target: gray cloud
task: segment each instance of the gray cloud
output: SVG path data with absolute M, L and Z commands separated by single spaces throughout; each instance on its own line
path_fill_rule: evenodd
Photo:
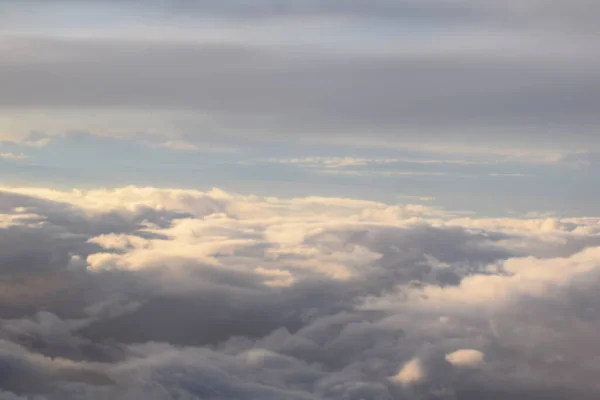
M 183 131 L 193 140 L 203 141 L 206 132 L 258 138 L 292 137 L 327 138 L 339 143 L 352 143 L 377 139 L 398 144 L 415 143 L 422 135 L 434 144 L 454 143 L 484 145 L 538 146 L 540 137 L 550 147 L 576 149 L 596 147 L 595 132 L 600 124 L 594 105 L 599 101 L 597 43 L 594 35 L 565 34 L 561 28 L 543 32 L 491 28 L 484 25 L 460 32 L 440 28 L 448 34 L 436 44 L 426 38 L 398 36 L 398 45 L 390 44 L 377 51 L 371 42 L 354 41 L 356 49 L 347 51 L 330 51 L 316 44 L 303 46 L 265 45 L 258 39 L 236 39 L 227 43 L 195 44 L 188 41 L 150 41 L 139 39 L 68 39 L 3 35 L 2 42 L 11 56 L 0 61 L 1 106 L 6 109 L 153 109 L 173 112 L 172 130 Z M 290 14 L 314 7 L 317 13 L 337 10 L 361 17 L 371 12 L 389 15 L 389 7 L 398 8 L 398 15 L 404 15 L 404 8 L 444 10 L 440 2 L 404 2 L 394 3 L 385 1 L 381 6 L 334 2 L 310 6 L 289 2 Z M 575 21 L 582 13 L 577 4 L 550 6 L 548 2 L 530 2 L 521 7 L 543 8 L 544 13 Z M 493 1 L 478 8 L 469 2 L 444 3 L 448 8 L 498 10 L 504 8 Z M 211 9 L 212 2 L 193 3 L 181 2 L 199 10 Z M 358 40 L 371 26 L 366 23 L 355 32 Z M 270 2 L 252 6 L 264 11 L 276 7 Z M 90 130 L 91 120 L 69 129 Z M 228 6 L 212 5 L 226 13 Z M 507 5 L 503 11 L 519 7 Z
M 71 1 L 67 0 L 54 1 L 50 4 L 36 0 L 21 2 L 30 5 L 45 6 L 49 8 L 65 6 L 71 8 L 82 7 L 114 6 L 113 12 L 147 12 L 146 17 L 156 14 L 184 17 L 215 17 L 247 20 L 271 18 L 300 17 L 351 17 L 361 20 L 372 18 L 399 20 L 408 20 L 421 19 L 441 22 L 472 23 L 476 21 L 512 23 L 537 21 L 552 26 L 582 26 L 592 29 L 591 18 L 599 12 L 595 2 L 588 0 L 578 0 L 569 2 L 544 0 L 507 1 L 503 2 L 495 0 L 480 1 L 460 0 L 453 1 L 433 0 L 420 1 L 408 0 L 398 1 L 378 0 L 367 3 L 355 0 L 342 2 L 334 0 L 316 1 L 283 0 L 275 2 L 267 0 L 250 1 L 246 0 L 236 0 L 225 3 L 209 0 L 198 1 L 180 0 L 171 1 L 159 0 L 149 1 L 144 3 L 128 2 Z M 7 10 L 19 9 L 12 5 Z
M 0 189 L 0 400 L 116 399 L 308 400 L 597 399 L 600 395 L 598 333 L 600 326 L 600 218 L 480 218 L 419 205 L 394 205 L 340 198 L 276 199 L 227 193 L 131 187 L 112 190 L 64 191 L 40 189 Z M 102 2 L 78 1 L 0 3 L 0 93 L 1 139 L 22 135 L 31 146 L 44 145 L 47 133 L 82 132 L 104 135 L 129 135 L 149 143 L 172 143 L 236 142 L 285 139 L 392 147 L 415 143 L 447 151 L 449 145 L 514 152 L 553 149 L 569 155 L 545 159 L 558 169 L 568 166 L 590 179 L 597 167 L 600 90 L 597 19 L 600 8 L 590 0 L 561 1 L 379 0 L 371 1 L 200 1 Z M 116 21 L 130 21 L 133 14 L 144 23 L 127 33 Z M 0 156 L 0 167 L 12 170 L 16 161 Z M 98 25 L 87 26 L 90 15 Z
M 419 209 L 423 219 L 409 223 L 412 214 L 393 214 L 381 204 L 338 199 L 296 199 L 289 203 L 206 193 L 129 189 L 129 193 L 98 191 L 84 195 L 32 191 L 37 195 L 5 193 L 0 197 L 1 227 L 0 272 L 2 282 L 19 282 L 6 286 L 29 296 L 4 294 L 0 299 L 3 312 L 0 321 L 0 359 L 9 373 L 0 383 L 0 398 L 13 399 L 37 393 L 45 399 L 148 398 L 280 399 L 359 399 L 550 398 L 592 399 L 600 389 L 596 383 L 595 345 L 598 320 L 597 225 L 596 219 L 546 220 L 500 220 L 466 219 Z M 485 355 L 484 361 L 466 369 L 448 362 L 447 355 L 462 349 L 474 349 Z M 418 359 L 422 370 L 414 383 L 404 387 L 389 380 L 412 358 Z M 215 240 L 224 244 L 213 248 L 220 264 L 212 266 L 202 247 Z M 263 241 L 260 246 L 237 242 L 236 250 L 225 250 L 224 243 L 239 238 Z M 332 275 L 338 260 L 351 271 L 349 278 Z M 102 254 L 110 254 L 117 269 L 96 262 Z M 296 235 L 304 224 L 310 226 L 296 242 L 278 232 Z M 120 216 L 111 225 L 97 223 L 110 214 Z M 270 280 L 289 276 L 295 279 L 273 286 Z M 501 295 L 505 287 L 514 292 L 506 302 Z M 513 276 L 523 267 L 521 279 Z M 36 257 L 25 258 L 24 249 Z M 538 290 L 549 282 L 550 290 Z M 184 251 L 193 242 L 192 253 Z M 486 296 L 495 289 L 498 296 Z

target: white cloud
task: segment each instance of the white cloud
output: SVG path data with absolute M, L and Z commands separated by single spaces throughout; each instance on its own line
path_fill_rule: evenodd
M 439 302 L 449 306 L 456 303 L 472 304 L 473 305 L 484 304 L 490 307 L 502 306 L 521 296 L 545 297 L 554 291 L 568 286 L 574 280 L 584 276 L 588 273 L 600 270 L 600 247 L 591 247 L 569 257 L 551 259 L 530 257 L 514 258 L 508 259 L 498 266 L 498 270 L 505 273 L 486 275 L 474 275 L 464 278 L 459 287 L 447 288 L 427 288 L 426 292 L 431 302 Z
M 5 159 L 15 161 L 28 159 L 28 156 L 22 154 L 6 153 L 0 153 L 0 159 Z
M 94 237 L 88 240 L 88 243 L 96 244 L 107 250 L 126 250 L 129 248 L 146 248 L 150 246 L 152 242 L 148 240 L 143 239 L 138 236 L 121 234 L 105 234 L 98 236 Z
M 34 226 L 42 224 L 44 220 L 42 216 L 35 214 L 20 213 L 18 214 L 0 214 L 0 227 L 5 229 L 14 226 Z
M 391 378 L 392 381 L 399 384 L 403 386 L 408 386 L 420 383 L 425 377 L 425 373 L 422 366 L 421 361 L 417 358 L 415 358 L 403 365 L 397 374 Z
M 445 359 L 455 367 L 476 367 L 483 363 L 485 357 L 483 353 L 477 350 L 471 349 L 461 349 L 454 352 L 450 353 L 445 356 Z

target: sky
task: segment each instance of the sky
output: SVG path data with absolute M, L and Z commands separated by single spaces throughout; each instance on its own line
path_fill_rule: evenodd
M 212 186 L 247 194 L 256 193 L 287 197 L 312 194 L 358 198 L 393 203 L 405 197 L 431 198 L 436 206 L 467 209 L 490 217 L 548 211 L 566 216 L 583 216 L 596 214 L 599 151 L 600 53 L 596 20 L 598 6 L 592 1 L 401 0 L 349 1 L 206 1 L 27 1 L 0 1 L 0 157 L 2 180 L 12 186 L 110 187 L 141 185 L 209 190 Z
M 592 0 L 146 0 L 0 0 L 0 400 L 354 400 L 599 399 L 600 325 L 600 137 L 600 4 Z

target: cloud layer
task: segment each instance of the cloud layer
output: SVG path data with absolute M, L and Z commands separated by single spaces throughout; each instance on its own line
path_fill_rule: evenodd
M 593 399 L 599 395 L 597 334 L 599 315 L 600 218 L 483 219 L 420 205 L 394 205 L 343 198 L 306 197 L 289 199 L 231 194 L 217 189 L 207 192 L 185 190 L 127 187 L 113 190 L 68 191 L 8 188 L 0 192 L 0 353 L 2 399 L 295 399 L 317 400 L 332 399 Z
M 51 133 L 82 131 L 98 134 L 148 133 L 201 142 L 219 135 L 265 140 L 293 137 L 297 140 L 385 147 L 476 148 L 480 151 L 493 147 L 496 151 L 539 150 L 599 150 L 595 137 L 599 122 L 595 107 L 600 98 L 597 18 L 600 10 L 591 0 L 563 1 L 378 0 L 367 3 L 359 1 L 236 1 L 225 4 L 216 1 L 74 2 L 65 0 L 49 2 L 30 1 L 1 5 L 0 47 L 8 56 L 0 60 L 0 128 L 2 137 L 22 137 L 31 131 Z

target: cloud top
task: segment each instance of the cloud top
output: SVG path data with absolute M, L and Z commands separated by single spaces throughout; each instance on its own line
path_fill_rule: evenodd
M 4 188 L 0 197 L 0 358 L 8 373 L 0 383 L 3 398 L 79 399 L 100 398 L 166 398 L 175 397 L 230 399 L 340 399 L 479 398 L 551 398 L 558 395 L 591 400 L 600 390 L 596 382 L 597 367 L 589 361 L 595 356 L 600 259 L 599 218 L 484 219 L 420 205 L 388 204 L 349 198 L 276 198 L 223 192 L 127 187 L 123 188 L 64 191 L 39 188 Z
M 450 353 L 445 356 L 446 361 L 447 361 L 456 367 L 476 367 L 483 363 L 485 357 L 483 353 L 477 350 L 471 349 L 461 349 L 454 352 Z

